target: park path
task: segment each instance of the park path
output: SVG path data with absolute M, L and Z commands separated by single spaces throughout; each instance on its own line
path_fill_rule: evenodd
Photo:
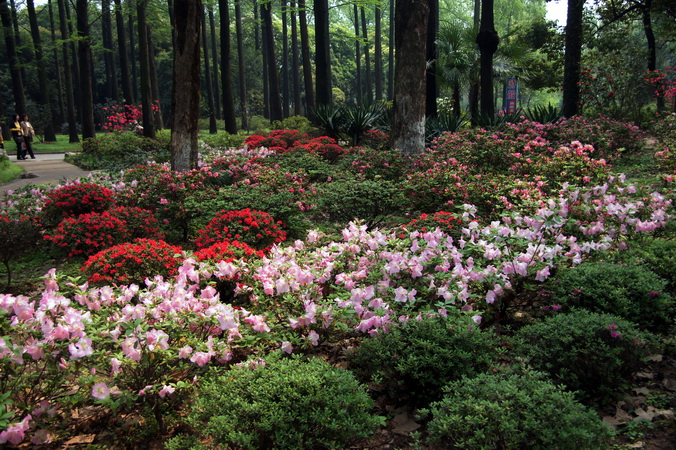
M 20 187 L 28 185 L 58 184 L 65 179 L 73 179 L 86 176 L 90 173 L 64 161 L 64 153 L 56 153 L 54 154 L 36 154 L 36 159 L 29 159 L 20 161 L 16 161 L 14 157 L 9 156 L 13 162 L 21 166 L 26 170 L 24 176 L 28 175 L 28 178 L 20 178 L 8 183 L 0 185 L 0 196 L 5 194 L 7 191 L 14 190 Z

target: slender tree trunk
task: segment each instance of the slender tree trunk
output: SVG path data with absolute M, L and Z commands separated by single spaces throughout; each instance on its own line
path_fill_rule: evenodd
M 375 97 L 376 101 L 381 101 L 383 98 L 383 82 L 382 59 L 382 31 L 381 29 L 382 13 L 380 5 L 376 3 L 375 10 L 375 34 L 374 67 Z
M 330 50 L 329 33 L 329 19 L 328 0 L 314 0 L 315 30 L 315 40 L 316 48 L 315 52 L 316 64 L 316 100 L 317 104 L 322 105 L 332 104 L 332 91 L 331 68 Z
M 66 105 L 69 134 L 69 143 L 75 143 L 80 142 L 77 130 L 76 114 L 75 109 L 75 102 L 73 92 L 73 82 L 69 59 L 69 52 L 67 40 L 69 36 L 67 25 L 65 0 L 58 0 L 59 16 L 61 36 L 63 41 L 63 51 L 64 71 L 65 91 Z
M 101 6 L 102 14 L 101 19 L 103 44 L 104 50 L 104 61 L 106 76 L 106 96 L 116 102 L 118 101 L 118 91 L 117 72 L 115 64 L 112 29 L 112 19 L 110 9 L 110 0 L 101 0 Z
M 82 101 L 82 94 L 79 88 L 81 85 L 81 74 L 80 61 L 75 39 L 69 39 L 69 44 L 71 56 L 74 87 L 78 87 L 74 92 L 75 104 L 77 117 L 80 122 L 83 122 Z M 65 8 L 69 37 L 74 37 L 76 34 L 73 28 L 73 23 L 71 19 L 70 6 L 69 7 L 70 1 L 65 2 Z
M 268 49 L 267 41 L 265 38 L 265 24 L 261 22 L 261 49 L 263 76 L 263 99 L 264 107 L 263 116 L 269 120 L 270 120 L 270 100 L 269 77 L 269 69 L 267 61 L 268 58 L 267 53 L 267 47 Z
M 428 0 L 397 0 L 396 7 L 396 48 L 397 54 L 395 72 L 395 92 L 393 118 L 391 137 L 393 148 L 408 154 L 422 153 L 425 146 L 425 87 L 427 22 L 429 18 L 429 7 Z
M 300 58 L 298 44 L 297 14 L 296 3 L 292 1 L 290 4 L 291 6 L 291 24 L 292 68 L 293 93 L 294 107 L 294 115 L 302 115 L 302 110 L 301 90 L 300 81 Z
M 468 95 L 468 102 L 472 127 L 476 125 L 478 121 L 479 109 L 479 83 L 474 74 L 470 83 Z M 474 0 L 473 21 L 473 26 L 475 30 L 479 30 L 481 21 L 481 0 Z
M 26 112 L 26 101 L 24 91 L 23 81 L 20 70 L 16 44 L 12 30 L 12 25 L 10 11 L 6 0 L 0 0 L 0 15 L 2 22 L 10 69 L 10 73 L 16 113 L 21 114 Z
M 583 9 L 585 0 L 568 0 L 566 33 L 565 38 L 564 74 L 563 85 L 563 97 L 562 112 L 565 117 L 571 117 L 577 114 L 579 110 L 580 96 L 579 84 L 580 76 L 580 65 L 582 42 L 582 25 Z
M 132 86 L 133 102 L 138 104 L 141 100 L 138 83 L 137 58 L 135 38 L 136 32 L 134 26 L 134 15 L 130 12 L 128 16 L 129 51 L 131 74 L 131 82 Z M 133 0 L 127 0 L 128 2 Z
M 142 105 L 144 136 L 154 139 L 156 134 L 153 113 L 153 102 L 148 39 L 148 35 L 146 21 L 146 10 L 148 0 L 137 0 L 137 24 L 139 40 L 139 49 L 141 92 L 141 101 Z M 172 125 L 177 126 L 176 121 Z M 197 44 L 199 47 L 199 40 Z
M 307 20 L 305 0 L 298 0 L 299 14 L 299 24 L 301 40 L 301 50 L 303 70 L 304 89 L 305 95 L 306 114 L 310 114 L 315 107 L 315 103 L 314 86 L 312 76 L 312 68 L 310 56 L 310 51 Z
M 263 20 L 263 39 L 266 45 L 267 63 L 268 70 L 269 88 L 270 116 L 271 121 L 283 120 L 283 113 L 280 90 L 274 46 L 274 41 L 272 24 L 271 3 L 261 4 L 261 16 Z
M 221 17 L 221 78 L 225 126 L 226 131 L 231 134 L 236 134 L 238 130 L 236 120 L 236 116 L 232 86 L 231 63 L 231 55 L 229 5 L 227 0 L 219 0 L 219 9 Z M 238 36 L 238 45 L 241 44 L 240 36 Z M 239 24 L 241 29 L 241 18 L 240 16 Z M 238 8 L 239 2 L 235 2 Z M 243 56 L 240 54 L 240 61 Z
M 175 26 L 174 60 L 173 67 L 172 111 L 171 154 L 171 164 L 172 170 L 181 171 L 187 171 L 197 167 L 197 146 L 199 111 L 200 61 L 200 26 L 203 7 L 201 0 L 174 0 Z
M 395 42 L 395 0 L 390 0 L 389 37 L 388 68 L 388 93 L 387 97 L 391 102 L 394 98 L 394 76 L 395 64 L 394 60 Z
M 116 29 L 118 40 L 118 50 L 120 65 L 122 92 L 126 104 L 131 104 L 134 102 L 133 91 L 129 66 L 129 62 L 127 48 L 127 42 L 125 29 L 124 18 L 121 8 L 121 0 L 114 0 L 115 8 Z
M 254 35 L 255 51 L 257 52 L 262 49 L 261 48 L 260 40 L 259 35 L 259 28 L 258 5 L 258 0 L 254 0 Z
M 210 60 L 208 50 L 206 20 L 206 14 L 203 12 L 201 20 L 202 26 L 202 31 L 201 35 L 203 52 L 203 58 L 205 73 L 205 82 L 207 93 L 207 99 L 209 111 L 209 130 L 210 134 L 216 134 L 217 130 L 216 113 L 215 109 L 214 92 L 211 71 Z
M 45 127 L 44 131 L 45 141 L 52 142 L 56 142 L 56 136 L 53 122 L 52 107 L 49 85 L 45 63 L 43 57 L 43 52 L 39 28 L 33 0 L 27 0 L 27 6 L 32 37 L 35 54 L 35 59 L 37 67 L 40 92 L 40 102 L 43 106 L 42 111 Z
M 157 72 L 155 55 L 156 51 L 153 42 L 151 28 L 146 22 L 148 53 L 148 58 L 150 73 L 150 80 L 153 106 L 153 118 L 155 126 L 155 130 L 162 130 L 164 127 L 162 111 L 160 100 L 159 83 Z
M 237 41 L 238 63 L 239 88 L 241 116 L 241 125 L 244 130 L 249 131 L 249 127 L 247 109 L 247 95 L 244 60 L 243 39 L 242 20 L 240 3 L 235 1 L 236 29 Z M 229 58 L 230 51 L 228 46 L 228 63 L 222 63 L 222 72 L 227 70 L 230 74 L 230 65 Z M 232 108 L 233 110 L 231 114 L 233 123 L 234 123 L 234 102 L 232 102 Z M 225 93 L 226 86 L 223 82 L 223 89 Z M 228 116 L 226 111 L 225 115 L 226 121 Z M 232 99 L 232 88 L 230 95 Z M 223 47 L 221 52 L 225 51 Z M 226 103 L 224 99 L 224 108 Z M 229 32 L 228 39 L 229 41 Z
M 362 34 L 364 45 L 365 69 L 366 91 L 366 99 L 370 104 L 373 100 L 373 88 L 371 76 L 371 71 L 370 56 L 368 35 L 367 30 L 367 26 L 365 14 L 365 8 L 363 5 L 361 8 L 361 20 Z
M 27 73 L 25 68 L 31 59 L 27 47 L 23 45 L 20 32 L 17 12 L 15 0 L 10 0 L 11 17 L 17 54 L 22 79 L 25 87 L 28 79 Z
M 460 87 L 460 83 L 456 80 L 453 84 L 453 110 L 454 116 L 459 118 L 461 115 L 461 106 Z
M 480 52 L 480 98 L 481 114 L 488 116 L 493 116 L 495 112 L 493 94 L 493 57 L 499 45 L 499 37 L 494 26 L 494 0 L 482 0 L 481 22 L 480 29 L 476 39 Z
M 353 6 L 354 12 L 355 40 L 355 52 L 356 74 L 355 80 L 357 85 L 355 86 L 357 102 L 361 105 L 363 102 L 362 90 L 361 63 L 360 34 L 359 15 L 359 8 L 356 2 Z
M 426 117 L 435 117 L 437 114 L 437 99 L 439 95 L 439 89 L 436 76 L 436 64 L 437 56 L 436 41 L 439 29 L 439 0 L 429 0 L 430 9 L 428 22 L 427 41 L 427 58 L 426 85 Z
M 208 11 L 210 35 L 210 42 L 212 54 L 214 97 L 215 103 L 216 119 L 220 120 L 223 118 L 221 102 L 221 96 L 219 79 L 220 79 L 219 75 L 218 50 L 216 38 L 214 13 L 213 6 L 209 6 Z
M 76 11 L 78 38 L 78 44 L 81 74 L 80 75 L 81 83 L 80 87 L 81 97 L 82 119 L 82 133 L 83 139 L 91 138 L 95 137 L 95 127 L 93 111 L 93 82 L 90 67 L 92 62 L 89 29 L 87 0 L 76 0 Z
M 63 83 L 61 73 L 61 66 L 59 62 L 58 49 L 56 42 L 56 31 L 52 1 L 48 0 L 48 7 L 50 22 L 50 29 L 52 48 L 52 57 L 54 61 L 54 70 L 56 78 L 57 92 L 56 96 L 59 110 L 56 123 L 60 124 L 64 122 L 66 117 L 63 96 L 62 94 L 63 90 Z
M 644 33 L 645 34 L 648 47 L 648 52 L 647 71 L 656 71 L 656 41 L 652 23 L 651 12 L 652 0 L 645 0 L 645 3 L 642 9 L 642 18 Z M 662 113 L 665 107 L 664 97 L 660 95 L 657 98 L 656 104 L 658 113 Z
M 282 103 L 283 115 L 285 118 L 290 116 L 289 105 L 290 101 L 289 82 L 289 58 L 288 25 L 287 18 L 288 8 L 286 0 L 281 0 L 282 22 L 282 80 Z

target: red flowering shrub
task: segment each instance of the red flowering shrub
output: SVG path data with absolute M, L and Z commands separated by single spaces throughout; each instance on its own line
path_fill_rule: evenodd
M 330 137 L 325 136 L 314 138 L 309 138 L 305 134 L 303 138 L 295 142 L 290 150 L 298 150 L 317 155 L 331 163 L 335 163 L 342 156 L 347 153 L 347 150 L 337 144 L 336 140 Z
M 199 236 L 196 242 L 198 248 L 202 249 L 210 246 L 215 243 L 236 240 L 247 244 L 256 249 L 265 251 L 269 249 L 276 243 L 286 240 L 286 232 L 280 228 L 281 221 L 275 222 L 271 214 L 261 211 L 247 209 L 228 211 L 223 210 L 212 219 L 205 228 L 198 231 Z
M 110 189 L 91 183 L 74 183 L 72 184 L 60 187 L 48 193 L 46 202 L 43 208 L 41 220 L 46 226 L 53 226 L 57 224 L 65 217 L 76 217 L 82 214 L 95 213 L 100 213 L 110 208 L 113 204 L 113 193 Z
M 280 152 L 283 152 L 292 146 L 292 144 L 300 139 L 301 135 L 297 130 L 274 130 L 268 133 L 251 135 L 245 139 L 244 144 L 251 148 L 256 148 L 263 147 Z
M 111 215 L 107 212 L 99 213 L 84 214 L 77 217 L 68 217 L 62 220 L 53 232 L 44 236 L 45 239 L 68 251 L 68 256 L 91 255 L 125 240 L 128 233 L 125 221 Z
M 181 247 L 170 245 L 161 240 L 137 239 L 132 242 L 123 243 L 101 251 L 89 257 L 81 269 L 87 276 L 89 282 L 96 285 L 113 284 L 142 284 L 146 277 L 153 278 L 156 274 L 165 277 L 173 277 L 184 260 Z
M 456 239 L 460 237 L 463 221 L 461 217 L 453 213 L 442 211 L 440 211 L 433 214 L 422 213 L 417 219 L 415 219 L 401 227 L 408 232 L 418 231 L 422 233 L 426 232 L 433 231 L 438 227 L 442 231 L 452 236 Z
M 389 140 L 390 139 L 389 135 L 380 131 L 376 130 L 370 130 L 365 132 L 360 141 L 361 146 L 369 148 L 376 150 L 387 150 L 391 148 Z
M 110 215 L 126 222 L 126 226 L 128 233 L 127 240 L 132 240 L 138 238 L 164 239 L 164 235 L 159 228 L 159 221 L 154 215 L 152 211 L 135 207 L 118 206 L 108 211 Z
M 264 255 L 263 251 L 255 249 L 245 243 L 237 241 L 225 241 L 215 243 L 210 246 L 197 251 L 194 255 L 198 262 L 204 261 L 206 260 L 218 263 L 218 262 L 223 261 L 230 262 L 237 259 L 247 259 L 251 257 L 263 257 Z

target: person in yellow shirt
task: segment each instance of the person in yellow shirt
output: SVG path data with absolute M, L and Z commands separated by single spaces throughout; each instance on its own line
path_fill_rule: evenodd
M 2 131 L 2 127 L 0 125 L 0 149 L 4 149 L 4 140 Z
M 32 143 L 35 133 L 34 129 L 30 123 L 28 114 L 23 114 L 21 122 L 21 127 L 24 141 L 25 149 L 23 155 L 24 159 L 26 159 L 26 152 L 30 155 L 31 159 L 35 159 L 31 143 Z
M 13 138 L 17 146 L 17 160 L 26 160 L 24 146 L 23 134 L 20 122 L 21 122 L 19 114 L 15 114 L 12 120 L 10 130 Z

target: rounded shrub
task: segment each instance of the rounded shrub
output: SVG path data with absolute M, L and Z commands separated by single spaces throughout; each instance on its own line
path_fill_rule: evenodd
M 267 251 L 275 244 L 282 242 L 286 239 L 286 232 L 281 229 L 281 221 L 275 222 L 273 216 L 265 212 L 248 209 L 229 211 L 222 210 L 210 221 L 205 228 L 198 230 L 199 236 L 196 241 L 198 248 L 205 248 L 217 242 L 232 241 L 236 240 L 247 244 L 256 249 Z
M 627 259 L 631 260 L 633 258 L 635 262 L 640 264 L 646 267 L 668 282 L 668 288 L 672 294 L 676 294 L 676 270 L 673 269 L 676 267 L 676 241 L 670 240 L 655 239 L 647 242 L 642 242 L 629 250 L 626 254 Z
M 266 448 L 286 448 L 303 449 L 326 448 L 346 448 L 352 443 L 369 436 L 382 421 L 380 417 L 372 415 L 373 402 L 351 373 L 345 369 L 333 367 L 326 362 L 315 358 L 308 360 L 297 358 L 281 359 L 269 358 L 254 364 L 246 364 L 209 379 L 199 389 L 199 394 L 188 416 L 188 420 L 203 436 L 211 439 L 214 445 L 247 449 Z
M 96 213 L 100 213 L 105 211 L 113 205 L 113 191 L 107 188 L 91 183 L 73 183 L 73 184 L 62 186 L 55 189 L 47 194 L 47 198 L 41 214 L 41 220 L 47 226 L 56 226 L 64 217 L 76 217 L 83 214 Z
M 77 217 L 68 217 L 62 220 L 52 232 L 43 236 L 46 240 L 50 241 L 55 245 L 67 251 L 69 257 L 84 255 L 91 255 L 124 241 L 128 234 L 126 223 L 122 220 L 111 215 L 107 212 L 99 213 L 83 214 Z
M 570 313 L 556 315 L 537 323 L 525 326 L 516 333 L 516 353 L 520 356 L 525 357 L 535 369 L 548 373 L 555 381 L 578 393 L 579 398 L 585 403 L 596 403 L 605 404 L 619 398 L 629 386 L 631 375 L 640 367 L 654 337 L 649 333 L 639 331 L 634 324 L 618 316 L 594 313 L 584 310 L 577 310 Z
M 501 449 L 545 448 L 572 449 L 606 448 L 611 434 L 594 412 L 576 402 L 572 393 L 564 391 L 539 374 L 531 372 L 505 374 L 482 374 L 450 383 L 445 389 L 446 394 L 442 400 L 431 405 L 429 411 L 433 417 L 427 427 L 430 441 L 441 444 L 442 448 Z
M 86 261 L 81 270 L 86 273 L 87 278 L 90 283 L 98 285 L 111 284 L 142 284 L 146 277 L 152 278 L 156 275 L 167 277 L 174 276 L 183 262 L 182 249 L 160 240 L 142 239 L 137 239 L 132 242 L 120 244 L 101 251 L 93 255 Z
M 132 240 L 138 238 L 159 239 L 163 239 L 164 236 L 159 227 L 159 222 L 152 211 L 136 207 L 119 206 L 113 208 L 108 211 L 110 215 L 126 222 L 128 234 L 127 239 Z
M 210 246 L 197 251 L 194 255 L 198 262 L 205 261 L 211 261 L 217 263 L 222 261 L 229 262 L 239 259 L 247 259 L 253 257 L 263 257 L 264 255 L 261 250 L 256 250 L 245 243 L 237 241 L 224 241 L 215 243 Z
M 408 396 L 414 403 L 425 404 L 441 398 L 443 386 L 450 381 L 458 379 L 463 376 L 472 376 L 487 370 L 496 361 L 498 354 L 498 344 L 493 334 L 481 330 L 468 316 L 450 316 L 446 318 L 439 317 L 410 320 L 404 325 L 397 326 L 389 332 L 376 335 L 365 340 L 350 357 L 351 367 L 362 381 L 381 385 L 382 389 L 391 397 L 396 399 Z
M 667 282 L 649 269 L 639 265 L 619 265 L 607 263 L 585 263 L 559 273 L 552 287 L 553 300 L 566 306 L 586 308 L 590 311 L 615 314 L 651 330 L 662 330 L 668 328 L 673 319 L 674 300 L 666 288 Z

